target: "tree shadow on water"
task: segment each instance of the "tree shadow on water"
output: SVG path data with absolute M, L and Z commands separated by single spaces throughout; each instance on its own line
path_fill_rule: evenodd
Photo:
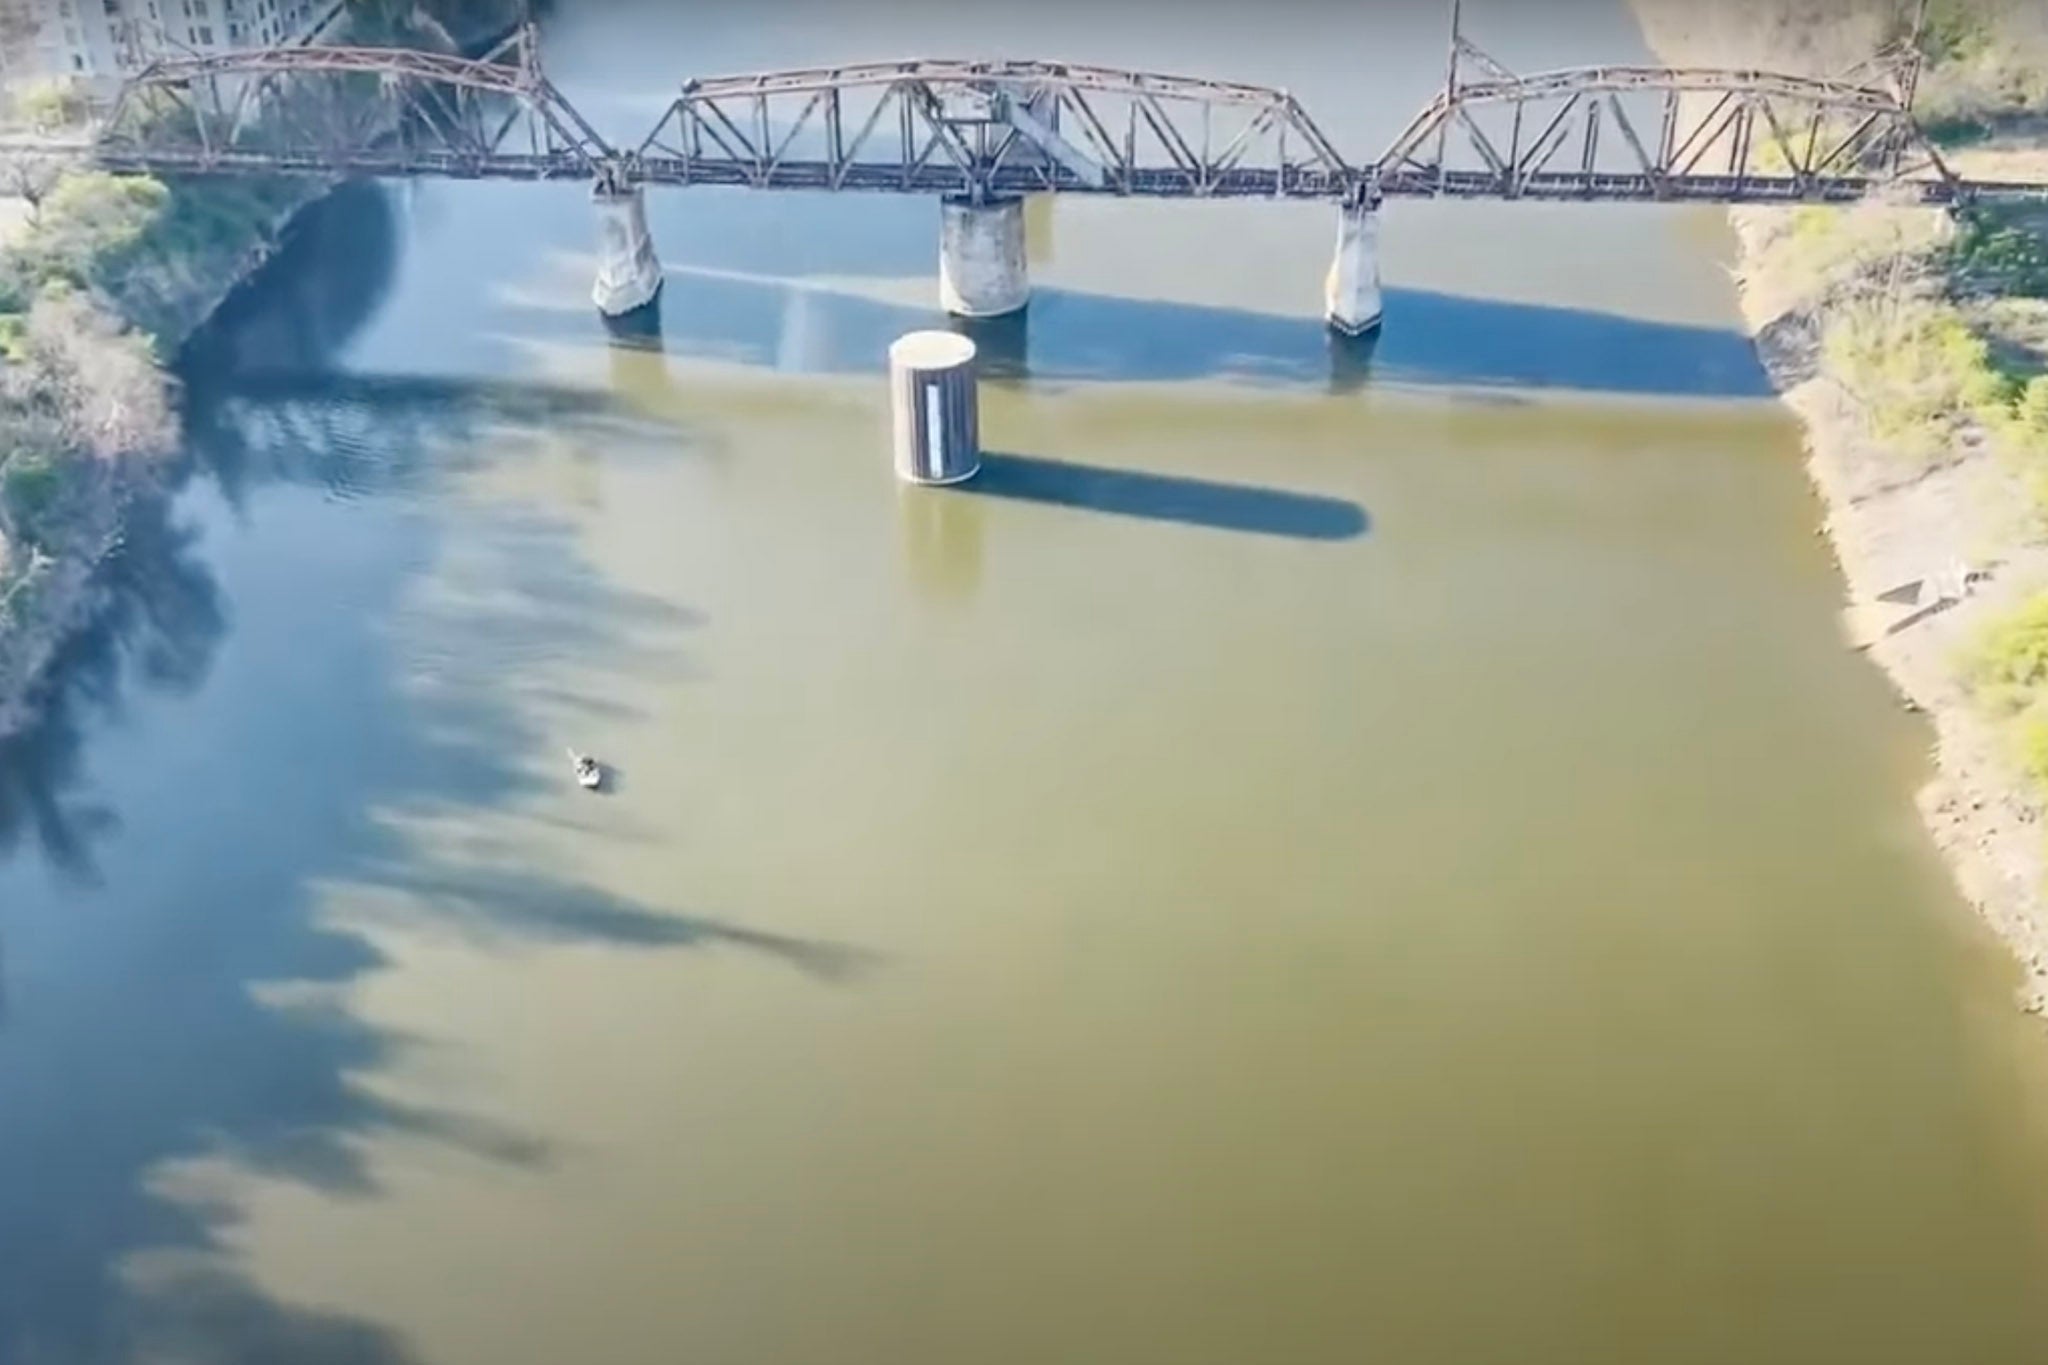
M 760 931 L 724 921 L 649 909 L 597 888 L 541 880 L 500 868 L 391 868 L 380 885 L 403 894 L 407 902 L 430 906 L 437 925 L 458 931 L 482 944 L 599 942 L 637 948 L 736 948 L 761 954 L 823 981 L 845 981 L 859 977 L 877 963 L 873 953 L 851 946 Z
M 240 1215 L 231 1196 L 197 1197 L 164 1176 L 197 1157 L 350 1200 L 385 1196 L 371 1155 L 381 1138 L 425 1142 L 517 1177 L 563 1159 L 549 1138 L 438 1102 L 395 1099 L 364 1083 L 430 1051 L 437 1070 L 463 1066 L 462 1054 L 365 1019 L 351 1002 L 355 986 L 388 966 L 365 925 L 326 914 L 337 889 L 480 945 L 603 944 L 625 952 L 744 952 L 826 983 L 850 981 L 868 962 L 861 952 L 618 895 L 555 867 L 533 876 L 508 859 L 479 870 L 426 850 L 407 834 L 406 812 L 505 812 L 559 779 L 557 720 L 586 678 L 613 669 L 685 665 L 698 620 L 687 608 L 620 589 L 580 558 L 573 535 L 546 515 L 510 512 L 486 530 L 488 591 L 441 607 L 400 609 L 409 569 L 368 553 L 318 561 L 349 580 L 260 628 L 293 633 L 221 650 L 237 617 L 189 531 L 144 517 L 109 577 L 110 608 L 60 668 L 43 723 L 0 749 L 0 924 L 7 986 L 0 1049 L 0 1361 L 29 1365 L 174 1360 L 202 1365 L 411 1365 L 408 1344 L 382 1325 L 276 1301 L 242 1270 L 224 1236 Z M 524 414 L 505 395 L 411 394 L 432 419 L 373 430 L 351 416 L 324 422 L 322 404 L 345 409 L 363 394 L 285 394 L 289 423 L 249 392 L 193 421 L 196 469 L 233 468 L 245 520 L 260 528 L 273 495 L 318 509 L 343 542 L 404 522 L 378 509 L 435 480 L 450 445 L 561 417 L 554 407 Z M 578 668 L 520 691 L 537 640 Z M 356 504 L 303 497 L 340 468 Z M 136 694 L 195 691 L 175 707 L 129 707 Z M 126 731 L 120 744 L 101 745 L 104 772 L 88 772 L 95 739 Z M 310 673 L 318 693 L 277 700 Z M 233 760 L 233 781 L 217 781 L 217 754 Z M 345 453 L 318 443 L 364 441 Z
M 13 856 L 29 840 L 56 873 L 81 885 L 99 881 L 95 847 L 120 829 L 119 817 L 102 803 L 73 791 L 79 780 L 83 728 L 121 718 L 125 688 L 133 684 L 158 692 L 185 693 L 202 686 L 228 622 L 217 582 L 195 552 L 193 531 L 174 522 L 166 500 L 150 496 L 130 506 L 122 546 L 100 571 L 105 603 L 89 627 L 65 646 L 49 673 L 55 682 L 43 693 L 41 723 L 0 742 L 0 861 Z

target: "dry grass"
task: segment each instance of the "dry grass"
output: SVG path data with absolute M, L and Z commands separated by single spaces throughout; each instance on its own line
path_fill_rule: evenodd
M 1638 0 L 1634 6 L 1651 47 L 1661 51 L 1683 51 L 1697 64 L 1760 67 L 1811 75 L 1840 74 L 1912 28 L 1918 0 Z M 2048 5 L 2039 0 L 1931 0 L 1925 44 L 1932 59 L 1920 89 L 1925 111 L 1936 118 L 2010 114 L 2024 109 L 2048 110 Z
M 1636 0 L 1635 9 L 1652 49 L 1685 53 L 1690 64 L 1723 66 L 1760 66 L 1797 73 L 1818 74 L 1840 71 L 1874 52 L 1901 21 L 1902 4 L 1889 0 L 1659 0 Z

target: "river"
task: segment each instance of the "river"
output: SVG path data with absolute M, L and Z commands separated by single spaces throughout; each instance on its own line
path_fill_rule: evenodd
M 879 362 L 888 338 L 932 321 L 936 208 L 923 200 L 666 193 L 651 208 L 669 278 L 659 344 L 610 345 L 587 306 L 595 224 L 573 186 L 351 187 L 320 207 L 187 361 L 193 473 L 169 514 L 135 527 L 108 622 L 73 652 L 49 723 L 0 754 L 0 1361 L 371 1365 L 1502 1362 L 2014 1362 L 2048 1360 L 2048 1045 L 2008 1005 L 2013 969 L 1955 898 L 1911 807 L 1930 740 L 1835 629 L 1839 599 L 1790 426 L 1739 337 L 1717 217 L 1653 209 L 1399 204 L 1387 215 L 1388 330 L 1370 354 L 1330 346 L 1316 318 L 1331 215 L 1313 206 L 1060 203 L 1035 208 L 1029 326 L 990 333 L 979 491 L 899 490 L 889 474 Z M 1440 15 L 1314 6 L 892 5 L 855 17 L 816 0 L 724 7 L 569 2 L 547 21 L 551 74 L 603 128 L 647 127 L 684 74 L 928 52 L 1048 55 L 1285 84 L 1346 144 L 1384 141 L 1440 78 Z M 1516 66 L 1643 57 L 1624 11 L 1472 3 L 1474 37 Z M 571 743 L 617 762 L 617 790 L 592 799 L 566 780 Z

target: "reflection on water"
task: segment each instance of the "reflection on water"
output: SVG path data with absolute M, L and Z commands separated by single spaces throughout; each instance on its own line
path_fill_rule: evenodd
M 927 599 L 942 605 L 971 602 L 982 580 L 985 549 L 982 511 L 973 499 L 949 495 L 949 490 L 905 484 L 897 491 L 898 515 L 904 558 L 914 588 Z
M 604 336 L 588 309 L 588 203 L 544 186 L 451 185 L 338 197 L 189 363 L 194 479 L 117 568 L 113 613 L 74 661 L 47 724 L 0 755 L 0 1360 L 27 1365 L 552 1365 L 657 1359 L 1231 1365 L 1250 1360 L 1725 1365 L 2030 1359 L 2048 1263 L 2020 1051 L 1906 801 L 1924 740 L 1829 632 L 1838 588 L 1813 540 L 1794 434 L 1766 404 L 1635 402 L 1755 392 L 1723 299 L 1682 323 L 1620 318 L 1572 283 L 1510 305 L 1470 278 L 1500 253 L 1443 247 L 1438 285 L 1394 292 L 1383 339 L 1338 345 L 1314 319 L 1247 308 L 1239 271 L 1298 277 L 1303 258 L 1260 236 L 1163 244 L 1112 205 L 1069 232 L 1027 317 L 983 329 L 990 458 L 978 489 L 901 489 L 889 474 L 880 362 L 896 331 L 929 324 L 930 206 L 706 196 L 657 205 L 672 291 L 625 336 Z M 685 39 L 729 56 L 776 25 L 650 1 L 557 12 L 567 80 L 666 97 Z M 1269 11 L 1164 28 L 1106 15 L 1065 32 L 1257 75 L 1223 24 L 1331 94 L 1378 98 L 1349 43 L 1306 44 Z M 1580 220 L 1529 220 L 1528 256 L 1675 272 L 1654 246 Z M 776 51 L 905 27 L 895 10 L 844 20 L 807 0 Z M 625 780 L 601 802 L 568 781 L 565 747 L 599 753 Z M 1174 273 L 1164 301 L 1100 268 L 1110 239 L 1120 271 Z
M 201 686 L 228 619 L 217 586 L 204 561 L 194 553 L 192 531 L 175 523 L 163 502 L 147 498 L 133 507 L 122 547 L 101 574 L 108 602 L 91 628 L 68 647 L 52 671 L 53 684 L 39 725 L 0 742 L 0 859 L 16 853 L 27 839 L 54 870 L 74 882 L 97 882 L 96 846 L 120 827 L 116 813 L 94 798 L 78 794 L 83 736 L 92 726 L 119 719 L 129 689 L 186 693 Z

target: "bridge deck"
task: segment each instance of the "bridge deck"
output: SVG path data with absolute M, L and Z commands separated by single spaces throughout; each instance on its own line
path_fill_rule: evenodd
M 614 145 L 543 77 L 523 42 L 514 61 L 468 60 L 373 47 L 254 50 L 156 62 L 130 80 L 89 148 L 31 147 L 84 154 L 110 170 L 175 175 L 302 174 L 547 181 L 992 197 L 1048 193 L 1167 199 L 1262 198 L 1349 201 L 1388 197 L 1718 204 L 1849 203 L 1880 189 L 1926 205 L 2006 198 L 2048 199 L 2048 183 L 1971 182 L 1955 175 L 1895 94 L 1887 88 L 1758 72 L 1640 67 L 1581 68 L 1514 78 L 1490 63 L 1488 80 L 1449 83 L 1376 160 L 1348 159 L 1287 92 L 1256 86 L 1058 63 L 910 61 L 690 81 L 639 144 Z
M 1005 195 L 1063 194 L 1154 199 L 1266 199 L 1339 201 L 1354 193 L 1365 177 L 1301 169 L 1243 168 L 1223 173 L 1204 186 L 1180 171 L 1139 169 L 1124 182 L 1093 184 L 1067 173 L 1020 166 L 993 167 L 971 177 L 954 166 L 835 165 L 824 161 L 784 161 L 765 173 L 738 163 L 655 158 L 633 160 L 619 179 L 655 187 L 721 186 L 779 191 L 962 194 L 974 188 Z M 1925 205 L 2017 199 L 2048 201 L 2048 183 L 1919 180 L 1898 182 L 1873 177 L 1831 177 L 1811 183 L 1789 176 L 1696 175 L 1665 177 L 1620 173 L 1545 172 L 1528 175 L 1509 193 L 1491 172 L 1409 170 L 1380 176 L 1379 191 L 1387 198 L 1507 199 L 1700 204 L 1849 203 L 1882 190 Z M 590 164 L 574 156 L 501 153 L 485 157 L 401 150 L 359 152 L 342 159 L 314 153 L 146 152 L 76 148 L 108 171 L 165 175 L 348 174 L 369 178 L 435 177 L 444 179 L 589 182 L 595 174 Z

